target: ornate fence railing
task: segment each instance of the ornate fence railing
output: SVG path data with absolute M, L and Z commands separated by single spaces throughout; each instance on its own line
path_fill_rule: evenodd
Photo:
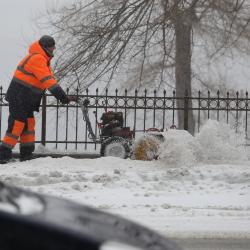
M 195 118 L 195 131 L 199 132 L 201 127 L 207 119 L 212 119 L 230 124 L 234 127 L 236 132 L 240 131 L 245 133 L 246 139 L 250 128 L 248 119 L 250 108 L 250 100 L 247 93 L 235 93 L 233 96 L 228 93 L 224 96 L 218 91 L 215 95 L 208 92 L 204 95 L 199 91 L 191 97 L 186 93 L 183 97 L 177 97 L 173 91 L 169 96 L 166 91 L 160 92 L 154 91 L 149 94 L 147 90 L 140 92 L 135 90 L 133 94 L 129 93 L 126 89 L 122 94 L 117 89 L 112 92 L 106 89 L 102 94 L 97 88 L 94 92 L 86 90 L 83 95 L 76 91 L 77 98 L 88 98 L 90 102 L 89 105 L 90 118 L 94 132 L 98 137 L 98 121 L 100 120 L 101 114 L 107 110 L 122 111 L 124 118 L 124 126 L 129 127 L 134 130 L 136 134 L 145 132 L 149 128 L 155 127 L 164 131 L 174 125 L 178 128 L 177 112 L 182 112 L 184 118 L 184 127 L 180 129 L 188 129 L 188 118 L 189 110 L 192 110 Z M 56 149 L 78 150 L 80 148 L 84 150 L 91 149 L 97 149 L 98 145 L 88 138 L 88 133 L 86 124 L 82 119 L 82 114 L 79 105 L 76 104 L 62 105 L 52 96 L 48 94 L 43 97 L 41 108 L 41 112 L 36 116 L 37 124 L 36 135 L 37 133 L 37 143 L 52 145 Z M 5 100 L 5 94 L 2 87 L 0 87 L 0 131 L 1 139 L 5 131 L 7 125 L 8 111 L 8 104 Z M 181 100 L 177 108 L 177 100 Z

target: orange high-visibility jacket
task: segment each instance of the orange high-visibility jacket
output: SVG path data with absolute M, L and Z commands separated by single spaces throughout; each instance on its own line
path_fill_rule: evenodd
M 30 46 L 29 53 L 19 64 L 14 74 L 14 80 L 19 83 L 30 88 L 34 91 L 39 93 L 44 91 L 44 90 L 53 88 L 57 83 L 55 78 L 50 67 L 50 58 L 41 47 L 37 41 Z
M 34 110 L 38 111 L 42 95 L 47 88 L 58 100 L 59 100 L 63 103 L 68 103 L 69 101 L 67 96 L 60 86 L 58 85 L 50 66 L 50 58 L 42 48 L 38 41 L 32 44 L 29 49 L 29 54 L 19 63 L 7 92 L 6 96 L 6 100 L 9 101 L 10 105 L 19 105 L 24 106 L 26 110 Z
M 45 52 L 40 45 L 39 42 L 35 42 L 30 46 L 29 53 L 19 64 L 14 74 L 14 78 L 13 79 L 17 82 L 26 86 L 37 92 L 42 92 L 46 89 L 53 88 L 57 82 L 54 76 L 50 67 L 50 58 Z

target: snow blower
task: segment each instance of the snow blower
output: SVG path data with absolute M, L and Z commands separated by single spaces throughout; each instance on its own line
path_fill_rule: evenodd
M 101 143 L 100 152 L 100 156 L 110 156 L 122 158 L 124 159 L 130 157 L 137 160 L 152 160 L 158 158 L 158 151 L 160 144 L 165 140 L 159 129 L 155 128 L 151 128 L 146 131 L 146 133 L 135 142 L 135 131 L 130 129 L 130 127 L 124 127 L 123 114 L 122 112 L 118 112 L 110 111 L 103 113 L 101 117 L 102 122 L 100 123 L 97 122 L 98 127 L 100 136 L 98 137 L 94 134 L 91 123 L 89 117 L 88 107 L 89 103 L 89 99 L 81 99 L 77 101 L 83 113 L 83 119 L 86 123 L 88 131 L 88 137 L 96 143 Z
M 87 125 L 87 128 L 89 133 L 88 137 L 95 142 L 101 144 L 100 153 L 101 156 L 110 156 L 119 157 L 124 159 L 130 157 L 131 153 L 131 149 L 132 143 L 134 136 L 134 131 L 131 130 L 130 127 L 123 127 L 123 112 L 117 112 L 111 111 L 103 113 L 101 117 L 102 123 L 97 123 L 100 133 L 100 137 L 98 137 L 94 134 L 89 117 L 88 108 L 89 102 L 88 98 L 83 100 L 78 100 L 78 103 L 81 108 L 83 114 L 83 118 Z

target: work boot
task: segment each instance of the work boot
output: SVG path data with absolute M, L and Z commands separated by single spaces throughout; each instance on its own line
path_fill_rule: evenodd
M 20 147 L 20 155 L 19 157 L 20 161 L 25 161 L 30 160 L 34 158 L 33 152 L 35 148 L 34 145 L 30 145 L 28 146 L 24 146 Z
M 0 145 L 0 164 L 4 164 L 9 162 L 12 157 L 12 150 L 2 145 Z
M 25 161 L 34 159 L 34 157 L 33 153 L 27 153 L 25 154 L 20 154 L 20 158 L 19 156 L 20 161 Z

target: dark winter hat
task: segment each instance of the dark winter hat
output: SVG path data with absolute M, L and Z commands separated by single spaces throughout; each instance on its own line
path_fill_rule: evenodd
M 39 43 L 41 46 L 41 47 L 45 48 L 54 47 L 55 45 L 55 41 L 53 37 L 46 35 L 45 35 L 41 37 L 39 41 Z

